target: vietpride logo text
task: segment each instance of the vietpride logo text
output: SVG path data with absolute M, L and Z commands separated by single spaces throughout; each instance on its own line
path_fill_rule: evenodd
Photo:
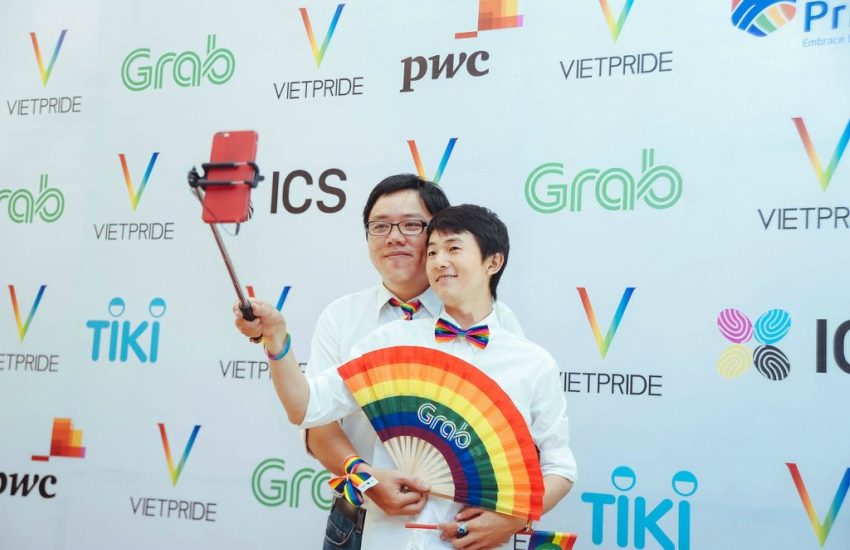
M 644 149 L 642 154 L 641 173 L 638 179 L 624 168 L 616 167 L 603 170 L 588 168 L 577 173 L 570 184 L 563 182 L 550 182 L 553 176 L 564 177 L 564 164 L 555 162 L 543 164 L 532 170 L 525 183 L 525 197 L 530 207 L 536 211 L 545 214 L 555 213 L 568 208 L 570 212 L 581 212 L 588 188 L 594 189 L 591 196 L 602 209 L 612 211 L 632 211 L 641 200 L 652 209 L 666 209 L 675 205 L 682 196 L 683 178 L 673 166 L 655 164 L 654 149 Z M 544 187 L 543 179 L 547 180 Z
M 130 52 L 124 60 L 121 67 L 121 78 L 126 88 L 132 91 L 143 91 L 151 87 L 158 89 L 163 88 L 166 78 L 170 77 L 178 87 L 199 87 L 204 79 L 215 85 L 222 85 L 231 79 L 235 71 L 236 60 L 234 55 L 229 49 L 216 47 L 216 35 L 212 34 L 207 36 L 206 52 L 204 57 L 192 51 L 177 52 L 165 52 L 153 62 L 151 48 L 138 48 Z

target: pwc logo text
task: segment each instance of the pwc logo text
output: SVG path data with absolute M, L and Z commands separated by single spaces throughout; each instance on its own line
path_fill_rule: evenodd
M 442 54 L 409 56 L 401 60 L 402 68 L 402 93 L 414 91 L 413 83 L 425 80 L 453 79 L 457 74 L 465 74 L 473 78 L 486 76 L 491 71 L 487 64 L 490 59 L 490 52 L 483 50 L 479 50 L 472 52 L 461 52 Z M 517 0 L 478 0 L 478 22 L 476 30 L 455 33 L 455 39 L 469 39 L 477 37 L 483 32 L 521 28 L 523 24 L 523 16 L 519 13 Z

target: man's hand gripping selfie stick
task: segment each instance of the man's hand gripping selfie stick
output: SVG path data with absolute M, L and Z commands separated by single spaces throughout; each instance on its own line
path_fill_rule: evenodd
M 241 190 L 238 196 L 234 196 L 236 204 L 229 204 L 221 199 L 231 199 L 226 189 L 248 189 L 248 193 L 265 178 L 259 174 L 259 166 L 253 160 L 236 162 L 211 162 L 201 164 L 204 173 L 202 178 L 194 166 L 190 171 L 187 180 L 198 200 L 202 203 L 204 211 L 204 219 L 210 226 L 214 239 L 223 259 L 239 301 L 239 307 L 245 320 L 251 321 L 255 319 L 250 302 L 245 298 L 231 259 L 218 230 L 217 223 L 237 223 L 237 233 L 238 224 L 250 218 L 253 210 L 249 203 L 240 206 L 239 202 L 250 196 Z M 250 179 L 212 179 L 207 176 L 212 171 L 224 175 L 238 171 L 243 172 L 247 166 L 252 170 Z M 215 204 L 216 208 L 224 211 L 218 212 L 208 204 L 207 187 L 212 187 L 219 195 Z M 216 143 L 214 139 L 213 156 L 216 151 Z M 222 133 L 215 135 L 226 134 L 228 138 L 230 133 Z M 231 206 L 236 207 L 235 212 Z

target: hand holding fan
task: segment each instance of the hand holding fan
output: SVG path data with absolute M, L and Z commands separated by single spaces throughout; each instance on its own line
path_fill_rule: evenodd
M 544 486 L 536 449 L 525 420 L 508 395 L 496 382 L 472 365 L 456 357 L 434 349 L 411 346 L 398 346 L 372 351 L 341 366 L 339 372 L 400 471 L 430 482 L 433 495 L 505 514 L 536 520 L 541 516 Z

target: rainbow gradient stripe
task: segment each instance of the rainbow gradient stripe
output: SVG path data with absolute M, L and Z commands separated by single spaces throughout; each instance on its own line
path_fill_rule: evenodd
M 285 285 L 282 290 L 277 303 L 275 307 L 279 311 L 281 311 L 291 289 L 291 286 Z M 256 298 L 255 293 L 254 287 L 251 285 L 246 285 L 247 290 L 249 298 Z
M 85 458 L 85 447 L 82 446 L 82 430 L 73 430 L 72 420 L 69 418 L 54 418 L 51 440 L 50 455 L 32 455 L 32 460 L 47 462 L 50 457 L 60 457 L 81 458 Z
M 571 550 L 577 539 L 577 535 L 573 533 L 567 533 L 544 531 L 533 531 L 528 542 L 527 550 Z
M 613 41 L 617 41 L 634 2 L 634 0 L 627 0 L 622 10 L 621 10 L 619 18 L 615 21 L 612 11 L 607 0 L 599 0 L 600 5 L 609 28 Z
M 756 37 L 763 37 L 774 32 L 793 19 L 796 13 L 796 0 L 733 0 L 731 21 L 736 27 Z
M 193 430 L 185 447 L 184 452 L 176 469 L 174 467 L 171 451 L 167 436 L 165 427 L 163 423 L 158 423 L 160 433 L 166 457 L 166 459 L 172 485 L 176 486 L 178 480 L 181 474 L 201 427 L 200 425 L 195 425 Z
M 832 528 L 850 487 L 850 467 L 846 470 L 837 490 L 829 510 L 822 525 L 820 522 L 811 500 L 810 496 L 800 474 L 798 467 L 795 463 L 786 463 L 786 464 L 816 536 L 821 547 L 823 547 L 827 539 Z
M 490 333 L 488 326 L 484 325 L 474 326 L 467 330 L 464 330 L 450 322 L 441 318 L 436 322 L 435 331 L 435 338 L 437 342 L 445 343 L 453 341 L 459 338 L 464 338 L 471 344 L 480 349 L 485 349 L 489 341 Z
M 121 162 L 123 172 L 133 211 L 135 211 L 140 201 L 143 192 L 148 182 L 149 178 L 159 154 L 159 152 L 154 152 L 151 157 L 138 190 L 139 191 L 135 191 L 124 154 L 122 153 L 118 155 Z
M 414 299 L 409 302 L 404 302 L 393 297 L 391 297 L 388 301 L 390 305 L 400 308 L 404 315 L 404 320 L 412 320 L 415 313 L 421 308 L 422 304 L 420 300 Z
M 814 170 L 822 191 L 826 191 L 841 159 L 850 139 L 850 118 L 848 121 L 836 147 L 826 171 L 824 171 L 819 157 L 815 149 L 802 117 L 793 117 L 792 119 L 796 127 Z
M 456 357 L 434 349 L 411 346 L 399 346 L 372 351 L 339 367 L 339 373 L 370 421 L 381 441 L 389 448 L 394 438 L 409 436 L 425 441 L 436 449 L 447 463 L 454 486 L 454 495 L 442 495 L 458 502 L 524 518 L 538 519 L 542 511 L 543 479 L 534 443 L 525 420 L 502 388 L 493 380 L 472 365 Z M 451 423 L 469 434 L 467 445 L 461 445 L 423 423 L 418 415 L 424 404 L 434 409 L 434 418 L 444 419 L 443 427 Z
M 615 335 L 631 297 L 635 289 L 634 287 L 627 287 L 624 292 L 607 333 L 603 340 L 598 322 L 587 292 L 584 287 L 577 287 L 588 320 L 602 358 L 605 358 Z
M 518 28 L 523 26 L 523 16 L 518 13 L 518 0 L 479 0 L 479 12 L 477 30 L 475 31 L 460 32 L 455 34 L 456 39 L 472 38 L 477 37 L 479 32 L 486 31 L 514 28 Z
M 61 32 L 48 66 L 45 68 L 37 37 L 35 32 L 29 32 L 34 50 L 43 86 L 46 87 L 49 78 L 62 45 L 68 29 L 63 29 Z
M 330 26 L 320 50 L 317 44 L 316 38 L 310 21 L 308 13 L 306 8 L 299 8 L 299 9 L 311 47 L 317 68 L 319 67 L 324 57 L 337 25 L 345 4 L 339 4 L 331 21 Z
M 24 323 L 22 323 L 21 316 L 14 285 L 8 285 L 15 318 L 18 330 L 20 341 L 23 342 L 30 326 L 32 320 L 43 296 L 46 286 L 45 284 L 42 284 L 39 289 L 37 295 Z
M 434 178 L 430 181 L 438 185 L 450 158 L 458 138 L 454 137 L 449 139 L 436 173 Z M 407 140 L 408 144 L 419 176 L 424 179 L 428 179 L 425 173 L 424 167 L 415 140 Z

